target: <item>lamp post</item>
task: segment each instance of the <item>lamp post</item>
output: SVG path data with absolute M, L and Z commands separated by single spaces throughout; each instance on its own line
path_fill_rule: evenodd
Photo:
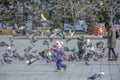
M 25 25 L 24 23 L 25 19 L 24 21 L 24 16 L 25 10 L 24 12 L 25 8 L 24 0 L 22 1 L 23 9 L 23 27 Z
M 23 10 L 22 14 L 23 16 L 22 21 L 22 25 L 25 26 L 25 4 L 26 0 L 20 0 L 22 4 L 22 10 Z
M 22 4 L 22 11 L 23 9 L 22 14 L 22 26 L 25 26 L 25 2 L 28 0 L 20 0 L 20 1 Z M 21 29 L 20 33 L 23 35 L 27 34 L 26 33 L 25 29 Z

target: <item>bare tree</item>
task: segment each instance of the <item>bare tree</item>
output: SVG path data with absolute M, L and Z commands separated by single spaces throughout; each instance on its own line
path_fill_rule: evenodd
M 66 4 L 66 5 L 65 9 L 64 9 L 67 14 L 68 12 L 70 17 L 71 16 L 73 22 L 74 30 L 75 32 L 76 28 L 77 18 L 79 18 L 81 16 L 87 15 L 86 14 L 84 10 L 88 7 L 87 6 L 85 3 L 85 0 L 69 0 Z
M 119 14 L 120 16 L 120 0 L 103 0 L 103 4 L 105 9 L 106 9 L 106 13 L 111 23 L 113 24 L 113 20 L 114 20 L 116 14 Z

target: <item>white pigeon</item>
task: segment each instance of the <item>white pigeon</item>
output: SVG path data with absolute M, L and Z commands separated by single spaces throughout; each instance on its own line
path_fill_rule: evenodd
M 42 20 L 46 20 L 45 21 L 47 20 L 42 13 L 41 16 Z
M 25 26 L 18 27 L 17 23 L 16 25 L 15 23 L 14 25 L 18 32 L 19 31 L 25 29 Z
M 46 21 L 47 23 L 47 19 L 43 16 L 45 15 L 41 14 L 41 22 L 43 26 L 43 27 L 47 26 Z
M 49 20 L 46 19 L 42 13 L 41 16 L 41 20 L 40 21 L 43 26 L 44 27 L 48 25 L 46 24 L 53 24 L 51 25 L 55 24 Z
M 75 33 L 75 31 L 72 32 L 72 30 L 69 30 L 70 38 L 72 38 Z
M 53 34 L 51 34 L 50 38 L 52 38 L 56 36 L 60 31 L 59 29 L 54 29 L 53 32 Z
M 98 74 L 102 76 L 104 76 L 105 72 L 99 72 Z
M 17 30 L 19 30 L 18 26 L 19 25 L 15 24 L 14 25 Z

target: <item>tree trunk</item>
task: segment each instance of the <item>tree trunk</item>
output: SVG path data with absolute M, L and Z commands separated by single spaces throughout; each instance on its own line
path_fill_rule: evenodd
M 73 27 L 73 31 L 76 32 L 76 19 L 75 17 L 73 21 L 74 21 L 73 25 L 74 23 Z

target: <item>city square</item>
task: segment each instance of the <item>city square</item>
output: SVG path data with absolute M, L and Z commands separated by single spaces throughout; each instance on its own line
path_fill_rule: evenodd
M 95 80 L 119 80 L 120 70 L 120 59 L 119 57 L 117 61 L 108 61 L 107 52 L 107 47 L 105 51 L 105 57 L 97 61 L 94 61 L 92 58 L 90 61 L 90 65 L 85 65 L 85 62 L 83 60 L 79 61 L 73 60 L 75 61 L 65 61 L 65 62 L 68 66 L 66 71 L 62 70 L 64 71 L 59 72 L 55 72 L 56 68 L 55 66 L 55 62 L 47 63 L 46 60 L 41 57 L 39 57 L 41 58 L 30 65 L 28 65 L 24 62 L 26 61 L 20 61 L 16 59 L 11 59 L 14 61 L 10 64 L 4 63 L 5 64 L 0 64 L 0 79 L 3 80 L 38 80 L 87 80 L 87 78 L 91 76 L 100 72 L 104 72 L 104 76 L 100 77 L 102 78 L 98 78 Z M 17 52 L 21 55 L 23 56 L 24 52 L 23 49 L 30 45 L 30 41 L 28 39 L 24 38 L 13 38 L 15 46 L 11 47 L 14 49 L 17 49 Z M 63 41 L 65 46 L 70 46 L 70 48 L 71 48 L 75 47 L 78 51 L 77 41 L 78 40 L 74 39 L 67 43 L 66 44 L 64 39 L 56 39 L 51 43 L 51 47 L 55 42 L 57 40 Z M 38 39 L 38 41 L 34 44 L 37 44 L 36 47 L 39 51 L 38 52 L 45 48 L 46 48 L 46 46 L 42 44 L 43 40 L 44 39 Z M 105 47 L 106 47 L 106 41 L 105 39 L 99 38 L 98 39 L 90 38 L 91 42 L 94 43 L 98 41 L 104 41 Z M 120 52 L 119 47 L 119 38 L 117 41 L 117 48 L 116 46 L 115 50 L 119 56 L 120 55 L 119 52 Z M 0 53 L 4 53 L 6 48 L 8 47 L 0 47 Z M 2 38 L 0 41 L 3 41 L 9 43 L 8 38 Z
M 120 0 L 0 0 L 0 80 L 120 80 Z

